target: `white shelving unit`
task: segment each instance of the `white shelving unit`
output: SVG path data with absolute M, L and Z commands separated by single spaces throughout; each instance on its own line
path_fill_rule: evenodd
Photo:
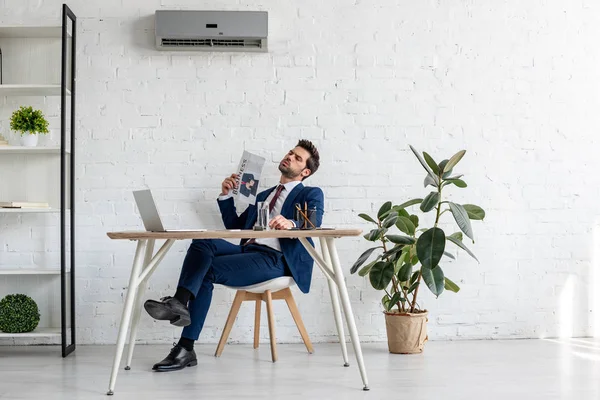
M 0 275 L 60 275 L 61 271 L 59 268 L 51 269 L 53 268 L 39 268 L 33 267 L 35 268 L 12 268 L 14 269 L 2 268 L 0 270 Z
M 0 227 L 4 222 L 9 228 L 0 230 L 0 240 L 4 234 L 14 232 L 10 229 L 10 223 L 21 224 L 33 223 L 37 233 L 36 242 L 40 237 L 59 244 L 57 251 L 44 251 L 42 257 L 24 254 L 23 259 L 30 257 L 38 263 L 48 261 L 48 265 L 3 265 L 3 257 L 0 251 L 0 298 L 11 293 L 22 293 L 36 297 L 41 316 L 40 324 L 33 332 L 18 334 L 0 332 L 0 339 L 7 338 L 18 339 L 53 338 L 62 344 L 63 357 L 75 350 L 74 272 L 75 268 L 74 247 L 74 227 L 73 192 L 74 178 L 72 165 L 74 161 L 75 97 L 75 39 L 76 17 L 64 3 L 62 9 L 62 24 L 53 26 L 0 26 L 1 71 L 0 99 L 15 96 L 60 96 L 60 145 L 51 147 L 0 146 L 0 202 L 15 201 L 48 203 L 49 208 L 0 208 Z M 7 239 L 8 251 L 15 242 Z M 17 240 L 28 240 L 20 235 Z M 51 259 L 58 254 L 60 260 Z M 15 231 L 23 228 L 16 225 Z
M 61 96 L 61 85 L 52 85 L 30 84 L 2 84 L 0 87 L 0 96 Z M 70 90 L 66 89 L 67 96 L 70 96 L 71 94 Z
M 47 213 L 51 214 L 60 213 L 60 209 L 56 209 L 50 208 L 46 209 L 36 208 L 24 208 L 20 209 L 16 208 L 0 208 L 0 213 L 11 213 L 15 214 L 20 213 L 20 214 L 27 213 Z
M 61 154 L 61 148 L 59 147 L 47 146 L 49 147 L 35 147 L 13 146 L 0 146 L 0 153 L 28 154 Z M 70 154 L 70 150 L 66 149 L 66 154 Z
M 36 328 L 34 331 L 26 333 L 17 333 L 19 334 L 11 333 L 6 333 L 0 332 L 0 338 L 13 338 L 11 339 L 20 338 L 55 338 L 60 339 L 61 335 L 61 328 Z

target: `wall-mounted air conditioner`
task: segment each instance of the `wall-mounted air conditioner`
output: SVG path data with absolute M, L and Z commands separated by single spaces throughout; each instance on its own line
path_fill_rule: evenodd
M 158 10 L 155 14 L 155 24 L 156 46 L 158 50 L 235 51 L 267 52 L 268 23 L 268 13 L 255 11 L 201 11 L 179 10 Z

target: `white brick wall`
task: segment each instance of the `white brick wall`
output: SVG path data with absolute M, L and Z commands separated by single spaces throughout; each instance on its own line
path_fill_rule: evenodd
M 424 293 L 420 304 L 430 310 L 430 339 L 530 337 L 596 334 L 600 328 L 596 314 L 600 311 L 598 260 L 599 189 L 597 128 L 600 124 L 599 71 L 600 6 L 594 1 L 490 0 L 415 1 L 306 0 L 296 4 L 244 0 L 235 4 L 186 0 L 115 0 L 98 2 L 78 0 L 68 2 L 78 17 L 77 202 L 77 300 L 78 336 L 81 343 L 114 343 L 134 248 L 132 243 L 109 241 L 106 231 L 141 228 L 130 190 L 150 185 L 158 198 L 160 209 L 169 225 L 221 227 L 215 200 L 221 180 L 234 169 L 244 148 L 276 161 L 300 136 L 316 141 L 322 153 L 322 168 L 310 183 L 322 187 L 326 196 L 326 225 L 367 228 L 355 214 L 374 211 L 385 200 L 401 201 L 423 195 L 421 168 L 408 149 L 409 143 L 441 159 L 462 148 L 468 151 L 461 168 L 470 188 L 453 191 L 452 198 L 481 205 L 489 212 L 485 224 L 475 223 L 476 244 L 471 246 L 481 261 L 480 266 L 461 252 L 455 262 L 444 264 L 446 273 L 463 287 L 459 294 L 444 293 L 438 300 Z M 270 11 L 269 54 L 175 53 L 154 50 L 153 14 L 156 9 L 254 9 Z M 1 216 L 1 231 L 18 232 L 19 238 L 0 234 L 0 261 L 10 265 L 28 264 L 46 249 L 37 231 L 26 228 L 31 217 Z M 313 342 L 334 340 L 335 331 L 325 279 L 316 271 L 310 295 L 297 294 L 297 301 Z M 385 340 L 385 326 L 379 303 L 380 296 L 362 278 L 350 275 L 347 279 L 361 337 L 367 341 Z M 59 17 L 61 1 L 0 0 L 0 24 L 54 23 Z M 149 284 L 148 298 L 172 294 L 188 242 L 177 243 Z M 217 289 L 201 340 L 216 343 L 234 293 Z M 59 109 L 53 100 L 2 99 L 0 127 L 6 134 L 10 112 L 25 101 L 49 109 L 55 141 Z M 143 315 L 139 339 L 148 342 L 172 342 L 180 331 Z M 300 338 L 284 305 L 277 303 L 277 335 L 281 342 L 298 342 Z M 234 341 L 251 342 L 252 307 L 244 306 L 231 336 Z M 340 241 L 341 258 L 347 268 L 368 244 L 359 238 Z M 276 182 L 276 164 L 268 164 L 266 185 Z

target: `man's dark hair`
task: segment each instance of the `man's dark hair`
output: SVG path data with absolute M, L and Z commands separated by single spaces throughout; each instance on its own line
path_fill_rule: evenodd
M 310 157 L 306 161 L 306 166 L 312 173 L 308 176 L 303 178 L 303 180 L 314 174 L 318 170 L 320 163 L 320 158 L 318 150 L 312 142 L 308 140 L 302 139 L 298 143 L 295 147 L 300 147 L 304 149 L 310 153 Z

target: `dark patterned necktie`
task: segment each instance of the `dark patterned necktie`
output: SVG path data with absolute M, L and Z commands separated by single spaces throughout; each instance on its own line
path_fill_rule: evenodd
M 284 188 L 284 186 L 283 185 L 279 185 L 276 190 L 275 193 L 274 197 L 272 199 L 269 204 L 269 212 L 271 212 L 277 201 L 280 195 Z

